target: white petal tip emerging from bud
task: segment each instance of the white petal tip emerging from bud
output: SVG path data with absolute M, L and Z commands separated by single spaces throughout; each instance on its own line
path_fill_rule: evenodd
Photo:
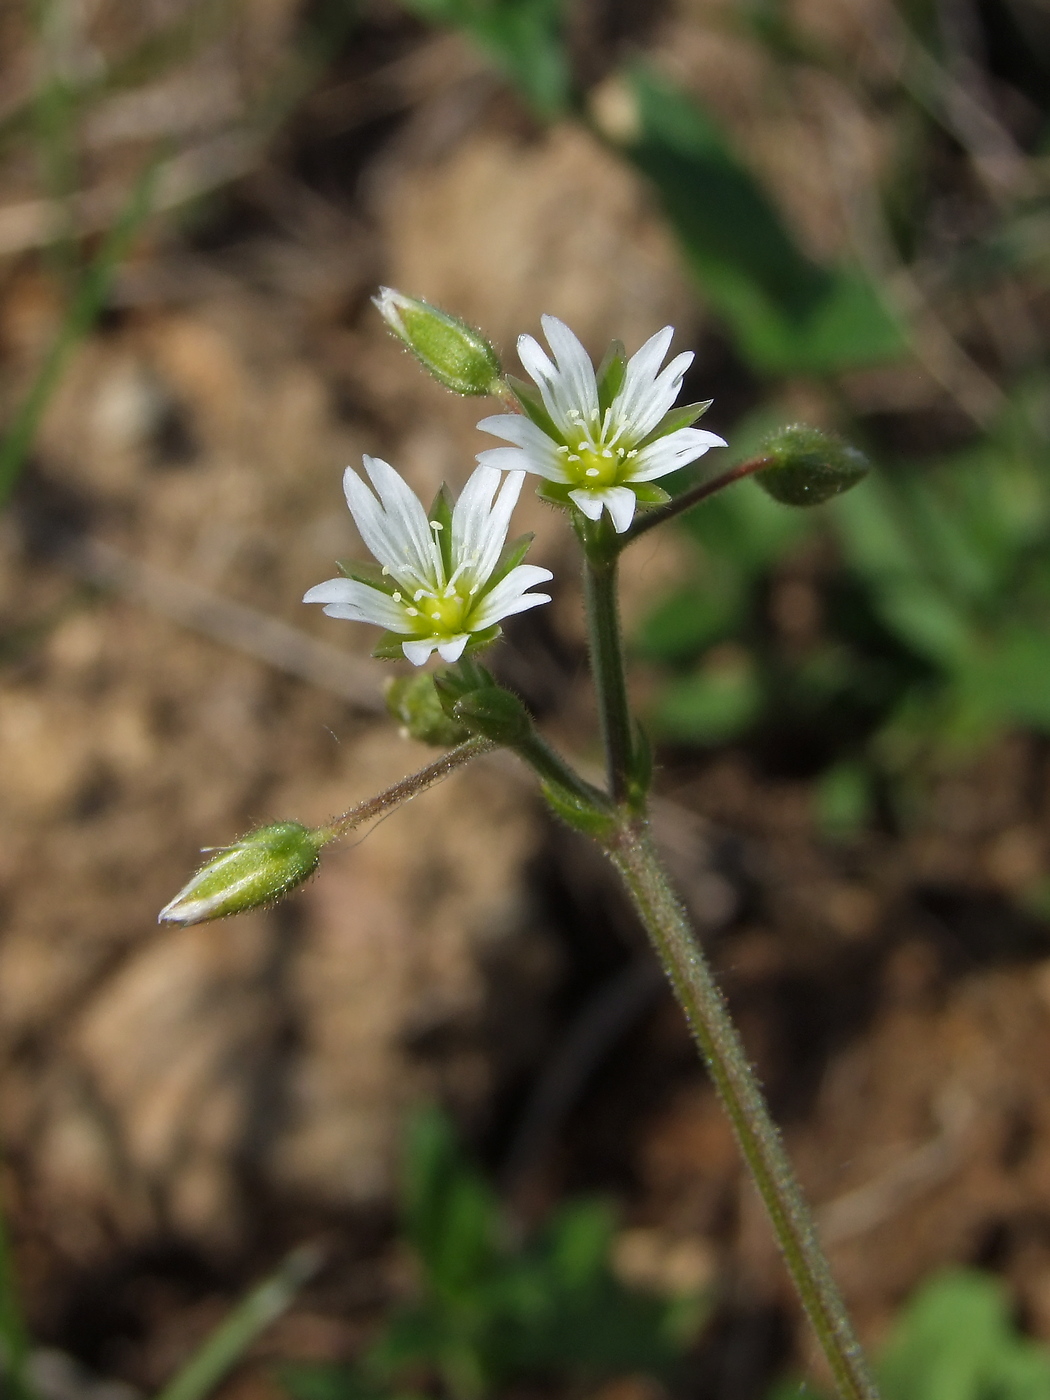
M 463 321 L 420 299 L 407 296 L 393 288 L 382 286 L 373 301 L 390 330 L 413 352 L 427 370 L 447 388 L 462 395 L 482 396 L 497 393 L 502 371 L 498 356 L 489 341 L 478 331 Z
M 158 916 L 158 922 L 187 926 L 242 912 L 273 902 L 307 878 L 317 866 L 322 838 L 298 822 L 280 822 L 258 829 L 222 851 L 215 859 L 204 865 Z

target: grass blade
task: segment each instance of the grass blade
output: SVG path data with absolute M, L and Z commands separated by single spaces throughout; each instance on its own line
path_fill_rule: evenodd
M 36 1400 L 28 1376 L 30 1342 L 23 1315 L 8 1232 L 5 1218 L 0 1214 L 0 1347 L 2 1354 L 3 1392 L 14 1400 Z
M 306 1245 L 292 1252 L 274 1274 L 250 1292 L 204 1342 L 195 1354 L 158 1395 L 155 1400 L 203 1400 L 236 1364 L 259 1335 L 288 1308 L 303 1285 L 320 1267 L 322 1256 L 317 1247 Z
M 57 335 L 26 396 L 17 410 L 10 428 L 0 448 L 0 508 L 7 501 L 34 441 L 43 415 L 60 381 L 71 353 L 92 327 L 104 304 L 115 272 L 151 209 L 159 159 L 154 159 L 136 183 L 119 217 L 105 238 L 96 256 L 83 275 Z

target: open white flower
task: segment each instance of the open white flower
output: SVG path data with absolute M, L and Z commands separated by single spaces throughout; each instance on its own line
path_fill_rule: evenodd
M 651 337 L 629 361 L 620 346 L 614 346 L 597 375 L 580 341 L 563 322 L 546 314 L 541 323 L 554 356 L 553 363 L 535 339 L 525 334 L 518 341 L 519 358 L 538 387 L 540 398 L 524 383 L 513 387 L 525 413 L 486 417 L 476 426 L 514 445 L 480 452 L 478 462 L 498 469 L 531 471 L 547 479 L 552 499 L 570 501 L 594 521 L 607 509 L 618 533 L 629 528 L 638 502 L 655 503 L 668 497 L 648 484 L 703 456 L 711 447 L 727 445 L 720 436 L 691 426 L 709 404 L 688 405 L 671 412 L 693 353 L 681 353 L 660 370 L 674 332 L 670 325 Z
M 331 579 L 308 590 L 303 601 L 321 603 L 327 616 L 379 625 L 391 634 L 375 649 L 380 656 L 401 654 L 418 667 L 436 650 L 446 662 L 457 662 L 469 644 L 486 645 L 499 635 L 498 620 L 551 600 L 549 595 L 526 590 L 553 577 L 549 570 L 521 563 L 531 537 L 526 537 L 504 552 L 511 514 L 520 492 L 525 473 L 513 471 L 502 484 L 499 472 L 487 466 L 476 467 L 453 508 L 443 490 L 428 516 L 417 496 L 387 462 L 364 455 L 363 463 L 375 495 L 353 469 L 347 468 L 343 480 L 346 499 L 362 539 L 381 567 L 344 565 L 347 577 Z

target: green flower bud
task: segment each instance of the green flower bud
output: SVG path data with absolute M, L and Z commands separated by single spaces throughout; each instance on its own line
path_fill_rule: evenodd
M 433 675 L 425 672 L 392 681 L 386 689 L 386 703 L 391 714 L 401 725 L 406 735 L 422 742 L 443 747 L 451 747 L 467 739 L 470 732 L 447 714 L 435 688 Z
M 509 692 L 493 685 L 469 692 L 455 703 L 452 714 L 471 734 L 486 738 L 497 744 L 513 748 L 524 744 L 532 734 L 532 720 L 521 699 Z
M 246 911 L 275 901 L 307 878 L 317 866 L 322 844 L 321 833 L 313 832 L 298 822 L 281 822 L 257 829 L 240 839 L 202 867 L 187 884 L 159 914 L 158 921 L 186 926 Z
M 819 504 L 852 488 L 869 472 L 870 464 L 864 454 L 835 436 L 805 425 L 798 424 L 779 429 L 765 440 L 760 450 L 762 456 L 769 460 L 770 465 L 755 474 L 755 479 L 769 495 L 781 503 L 805 507 Z
M 501 366 L 495 350 L 481 332 L 422 300 L 409 297 L 389 287 L 381 287 L 379 295 L 372 300 L 393 333 L 406 344 L 431 374 L 450 390 L 463 395 L 488 395 L 496 392 L 501 376 Z

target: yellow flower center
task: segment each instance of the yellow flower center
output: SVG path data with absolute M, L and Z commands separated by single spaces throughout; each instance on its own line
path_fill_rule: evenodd
M 453 637 L 469 630 L 464 624 L 473 599 L 454 593 L 450 596 L 436 596 L 428 594 L 413 599 L 409 614 L 419 635 L 424 637 L 439 636 Z
M 594 447 L 585 442 L 575 446 L 571 446 L 562 450 L 566 470 L 574 485 L 586 488 L 603 489 L 617 484 L 626 477 L 625 468 L 637 453 L 620 447 Z

